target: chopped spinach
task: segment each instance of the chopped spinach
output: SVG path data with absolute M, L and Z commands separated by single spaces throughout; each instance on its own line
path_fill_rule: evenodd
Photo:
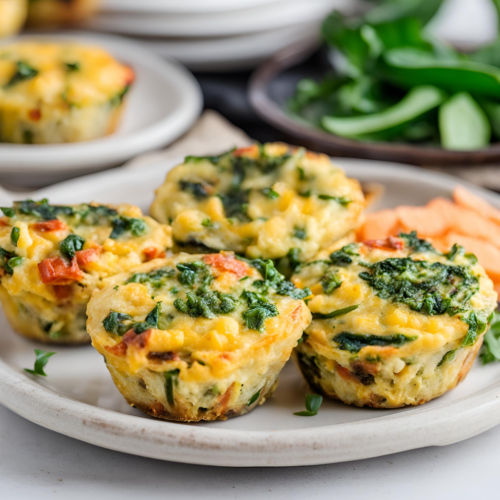
M 213 276 L 211 272 L 210 267 L 201 261 L 196 261 L 192 262 L 180 263 L 176 266 L 180 273 L 178 276 L 179 282 L 192 288 L 198 288 L 205 289 L 210 284 L 213 279 Z
M 293 236 L 298 239 L 305 240 L 307 239 L 307 233 L 305 229 L 300 227 L 295 227 L 294 230 Z
M 183 313 L 195 318 L 200 317 L 211 319 L 223 314 L 227 314 L 235 310 L 239 301 L 232 295 L 216 291 L 204 291 L 198 294 L 191 292 L 187 293 L 185 301 L 179 298 L 175 300 L 173 304 L 176 309 Z
M 125 283 L 136 283 L 149 284 L 153 289 L 158 289 L 165 286 L 167 280 L 175 276 L 175 269 L 166 267 L 164 268 L 158 269 L 145 273 L 136 273 L 131 276 Z
M 11 258 L 8 262 L 8 266 L 10 266 L 12 268 L 16 267 L 22 264 L 24 260 L 24 258 L 20 256 L 18 256 Z
M 446 258 L 451 261 L 454 261 L 456 256 L 464 255 L 465 251 L 464 247 L 460 246 L 461 245 L 454 244 L 450 251 L 446 254 Z
M 481 334 L 486 330 L 488 323 L 483 313 L 479 312 L 470 312 L 468 316 L 464 316 L 460 319 L 469 325 L 468 333 L 462 342 L 461 346 L 465 347 L 473 345 Z
M 331 200 L 335 201 L 341 205 L 343 206 L 347 206 L 354 201 L 345 196 L 334 196 L 323 194 L 319 194 L 318 197 L 321 200 Z
M 107 317 L 103 321 L 103 326 L 107 332 L 122 336 L 127 332 L 130 328 L 129 324 L 125 324 L 124 321 L 132 320 L 131 316 L 127 314 L 114 311 L 111 311 Z
M 179 185 L 181 190 L 187 192 L 200 199 L 209 197 L 213 191 L 213 187 L 209 184 L 201 182 L 195 182 L 180 180 Z
M 116 239 L 123 235 L 124 233 L 129 232 L 135 237 L 138 237 L 146 232 L 147 226 L 143 219 L 126 217 L 127 216 L 118 216 L 112 220 L 112 231 L 110 235 L 110 239 Z
M 406 304 L 410 309 L 430 315 L 440 315 L 446 313 L 454 315 L 464 311 L 470 307 L 469 300 L 479 289 L 479 280 L 467 267 L 447 265 L 438 262 L 434 263 L 413 260 L 409 258 L 392 258 L 370 265 L 368 272 L 362 272 L 359 276 L 378 292 L 378 296 L 393 302 Z
M 13 86 L 20 82 L 32 79 L 38 75 L 38 71 L 27 63 L 23 61 L 16 61 L 16 70 L 15 72 L 9 81 L 3 88 L 8 88 Z
M 253 292 L 243 291 L 242 297 L 247 300 L 248 308 L 242 315 L 245 321 L 247 328 L 256 330 L 260 332 L 264 332 L 265 320 L 268 318 L 275 317 L 279 315 L 278 309 L 274 304 L 270 303 L 262 296 Z
M 16 246 L 20 237 L 20 229 L 17 227 L 13 227 L 11 231 L 11 236 L 10 234 L 11 241 L 15 247 Z
M 249 192 L 247 189 L 246 191 L 238 189 L 232 189 L 227 193 L 221 193 L 217 195 L 221 199 L 224 209 L 226 218 L 235 218 L 243 222 L 249 221 L 250 220 L 247 214 L 249 199 Z
M 333 265 L 344 267 L 354 262 L 352 257 L 359 256 L 359 254 L 354 250 L 358 249 L 356 244 L 353 243 L 348 245 L 337 251 L 333 252 L 330 256 L 330 260 Z
M 62 206 L 50 205 L 47 199 L 43 199 L 39 201 L 38 202 L 30 199 L 14 203 L 14 209 L 24 215 L 31 215 L 47 221 L 56 219 L 58 215 L 64 215 L 69 216 L 74 214 L 74 209 L 69 206 Z
M 175 405 L 174 394 L 174 385 L 178 385 L 178 376 L 181 370 L 175 369 L 164 373 L 164 377 L 166 382 L 166 394 L 167 400 L 170 405 Z
M 116 210 L 103 205 L 88 205 L 83 205 L 75 211 L 74 215 L 79 223 L 86 225 L 97 225 L 99 226 L 110 225 L 112 221 L 119 214 Z
M 65 66 L 68 72 L 78 71 L 81 69 L 81 65 L 80 63 L 75 61 L 76 62 L 68 62 L 64 63 Z
M 445 363 L 449 361 L 453 361 L 455 359 L 457 348 L 446 353 L 440 361 L 437 366 L 439 367 L 443 365 Z
M 481 354 L 481 360 L 483 364 L 487 364 L 496 361 L 500 361 L 500 314 L 496 313 L 489 318 L 491 326 L 484 336 L 484 342 Z
M 385 336 L 355 334 L 348 332 L 343 332 L 332 338 L 333 342 L 337 343 L 339 349 L 353 353 L 357 353 L 366 346 L 379 346 L 383 347 L 388 346 L 400 347 L 406 343 L 414 341 L 418 337 L 412 336 L 406 336 L 401 334 L 397 334 Z
M 411 249 L 412 252 L 417 253 L 422 253 L 431 251 L 436 252 L 432 244 L 427 241 L 423 239 L 418 238 L 416 230 L 408 234 L 404 233 L 400 233 L 398 236 L 404 240 L 407 248 Z
M 0 269 L 1 269 L 7 274 L 13 274 L 13 270 L 11 266 L 10 265 L 10 261 L 16 256 L 14 252 L 10 252 L 1 247 L 0 248 Z
M 255 393 L 249 400 L 247 404 L 247 406 L 251 406 L 252 405 L 257 401 L 260 396 L 262 389 L 261 389 Z
M 13 208 L 5 207 L 0 207 L 0 210 L 3 212 L 5 216 L 10 217 L 14 217 L 15 215 L 15 211 Z
M 213 225 L 210 219 L 208 217 L 201 222 L 201 225 L 204 227 L 213 227 Z
M 38 349 L 34 349 L 36 357 L 34 364 L 34 370 L 26 368 L 23 370 L 33 375 L 44 376 L 48 375 L 44 372 L 44 368 L 48 362 L 50 357 L 57 353 L 55 352 L 48 352 Z
M 280 197 L 279 193 L 278 193 L 271 188 L 264 188 L 262 191 L 262 193 L 266 196 L 271 199 L 276 199 Z
M 342 282 L 336 273 L 332 272 L 329 272 L 322 277 L 320 281 L 322 287 L 325 294 L 331 294 L 337 289 L 341 286 Z
M 349 313 L 355 310 L 360 306 L 358 305 L 353 305 L 345 308 L 339 309 L 326 314 L 318 313 L 313 313 L 312 315 L 313 319 L 330 319 L 338 317 Z
M 81 237 L 75 234 L 70 234 L 61 242 L 59 247 L 61 254 L 71 259 L 76 255 L 76 252 L 82 250 L 85 243 L 85 240 Z

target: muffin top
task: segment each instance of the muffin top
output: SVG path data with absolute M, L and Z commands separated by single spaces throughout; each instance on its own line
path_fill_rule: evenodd
M 307 341 L 320 353 L 329 358 L 332 350 L 343 351 L 347 356 L 357 355 L 362 349 L 365 356 L 376 358 L 382 354 L 390 355 L 398 347 L 400 356 L 410 357 L 423 351 L 437 350 L 452 342 L 456 342 L 457 346 L 472 346 L 487 327 L 488 319 L 497 306 L 497 295 L 490 280 L 474 255 L 465 253 L 462 247 L 456 245 L 446 254 L 440 253 L 413 232 L 384 240 L 374 240 L 348 245 L 332 252 L 324 251 L 314 261 L 301 265 L 293 279 L 298 287 L 310 286 L 314 296 L 308 303 L 314 320 L 306 331 Z
M 151 210 L 153 216 L 163 222 L 172 222 L 174 240 L 182 244 L 199 244 L 214 250 L 229 250 L 245 254 L 251 258 L 280 258 L 290 254 L 295 260 L 304 261 L 311 258 L 321 249 L 355 229 L 360 221 L 364 204 L 364 198 L 358 182 L 347 178 L 343 172 L 332 164 L 327 156 L 277 143 L 273 143 L 234 150 L 217 157 L 187 157 L 184 163 L 169 172 L 165 182 L 157 191 Z
M 124 204 L 114 207 L 95 204 L 84 204 L 72 206 L 52 205 L 45 199 L 40 201 L 27 200 L 15 203 L 11 208 L 1 208 L 5 216 L 0 219 L 0 271 L 2 285 L 15 295 L 25 292 L 41 296 L 50 301 L 72 300 L 74 296 L 88 296 L 101 279 L 129 269 L 142 263 L 165 255 L 165 250 L 171 247 L 171 229 L 142 214 L 138 207 Z
M 41 119 L 41 109 L 45 106 L 64 110 L 102 104 L 119 105 L 134 79 L 133 69 L 116 61 L 111 55 L 101 48 L 70 43 L 53 43 L 30 41 L 0 47 L 0 105 L 5 106 L 32 108 L 29 117 L 34 120 Z
M 106 287 L 92 297 L 88 307 L 88 328 L 94 347 L 108 358 L 112 357 L 111 363 L 120 371 L 134 373 L 145 367 L 153 371 L 179 370 L 183 381 L 201 381 L 223 378 L 233 371 L 247 365 L 267 365 L 290 353 L 283 350 L 283 342 L 297 341 L 310 320 L 310 314 L 303 300 L 309 292 L 297 288 L 276 271 L 272 262 L 260 260 L 247 261 L 239 260 L 231 253 L 203 255 L 180 254 L 173 257 L 144 264 L 132 273 L 118 275 L 108 279 Z

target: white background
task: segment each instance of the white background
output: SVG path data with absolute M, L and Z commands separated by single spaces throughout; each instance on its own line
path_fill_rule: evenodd
M 0 406 L 0 500 L 49 498 L 96 499 L 120 500 L 149 498 L 244 499 L 317 498 L 406 500 L 441 499 L 499 498 L 500 427 L 461 443 L 441 448 L 430 448 L 362 461 L 311 467 L 268 469 L 228 469 L 177 464 L 132 456 L 106 450 L 71 439 L 32 424 Z M 473 43 L 494 37 L 495 25 L 494 14 L 486 0 L 453 0 L 443 14 L 442 31 L 451 40 L 465 39 Z

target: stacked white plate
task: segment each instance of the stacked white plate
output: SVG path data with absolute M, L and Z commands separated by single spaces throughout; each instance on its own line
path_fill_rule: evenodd
M 251 68 L 292 42 L 313 42 L 319 39 L 319 28 L 323 19 L 333 10 L 352 11 L 358 4 L 357 0 L 142 0 L 101 0 L 101 10 L 87 25 L 88 29 L 117 33 L 133 37 L 149 48 L 165 57 L 173 57 L 194 70 L 231 70 Z

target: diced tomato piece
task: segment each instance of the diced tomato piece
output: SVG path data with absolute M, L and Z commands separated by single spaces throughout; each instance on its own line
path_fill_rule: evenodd
M 203 260 L 206 264 L 211 266 L 220 273 L 228 272 L 234 274 L 240 278 L 247 275 L 249 271 L 249 267 L 246 263 L 235 258 L 234 254 L 227 254 L 221 253 L 219 254 L 209 254 L 204 256 Z
M 88 263 L 97 261 L 99 257 L 99 253 L 100 253 L 98 248 L 89 248 L 91 249 L 81 250 L 76 252 L 77 263 L 79 267 L 83 267 Z
M 68 285 L 75 281 L 81 281 L 84 276 L 77 264 L 76 256 L 73 258 L 70 263 L 68 263 L 60 257 L 45 258 L 38 266 L 41 281 L 45 284 L 50 285 Z
M 10 225 L 5 217 L 4 218 L 0 218 L 0 226 L 4 227 L 8 227 Z
M 73 288 L 69 285 L 56 285 L 53 287 L 54 295 L 55 293 L 57 299 L 60 301 L 64 300 L 68 298 L 72 295 Z
M 130 85 L 134 82 L 136 77 L 135 72 L 133 68 L 129 66 L 126 66 L 125 84 L 126 86 Z
M 156 258 L 163 258 L 166 256 L 166 252 L 161 250 L 161 249 L 154 247 L 149 247 L 145 249 L 144 249 L 142 253 L 144 254 L 146 261 L 148 261 L 152 260 Z
M 68 229 L 68 226 L 63 222 L 58 219 L 46 221 L 36 223 L 31 225 L 34 230 L 40 232 L 52 232 L 66 230 Z
M 258 153 L 258 149 L 257 145 L 254 144 L 254 145 L 246 147 L 239 148 L 235 150 L 232 154 L 236 157 L 247 156 L 253 157 L 257 155 Z
M 341 377 L 346 380 L 353 380 L 353 377 L 350 371 L 341 365 L 337 363 L 335 364 L 335 368 L 340 377 Z
M 127 346 L 122 340 L 121 342 L 117 344 L 114 346 L 105 346 L 105 349 L 112 354 L 116 356 L 125 356 L 127 351 Z
M 368 240 L 363 242 L 363 244 L 369 247 L 374 248 L 388 250 L 400 250 L 404 249 L 405 245 L 403 240 L 399 238 L 392 236 L 387 237 L 389 238 L 384 239 Z
M 33 109 L 28 112 L 29 118 L 33 121 L 39 121 L 41 118 L 41 110 L 37 109 Z

